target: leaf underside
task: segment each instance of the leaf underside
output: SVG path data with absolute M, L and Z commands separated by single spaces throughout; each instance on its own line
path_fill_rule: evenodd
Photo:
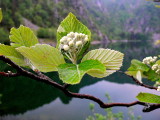
M 21 66 L 27 66 L 24 60 L 24 58 L 20 53 L 15 50 L 16 49 L 12 47 L 7 45 L 1 44 L 0 45 L 0 55 L 3 55 L 10 59 L 18 65 Z
M 140 82 L 142 83 L 142 76 L 143 76 L 142 72 L 138 70 L 139 71 L 126 71 L 125 73 L 130 76 L 132 76 Z
M 63 64 L 65 63 L 64 59 L 62 55 L 59 51 L 59 50 L 49 45 L 43 44 L 35 44 L 37 45 L 31 47 L 27 47 L 21 46 L 23 47 L 16 48 L 20 53 L 28 59 L 30 60 L 31 64 L 32 65 L 37 69 L 40 71 L 45 72 L 57 71 L 57 69 L 58 65 Z
M 87 60 L 83 62 L 78 65 L 73 64 L 69 63 L 64 64 L 60 65 L 59 64 L 58 71 L 59 75 L 61 80 L 65 83 L 70 84 L 78 84 L 81 80 L 85 73 L 89 73 L 91 71 L 96 71 L 102 74 L 105 72 L 105 67 L 102 63 L 97 60 Z
M 10 33 L 11 35 L 9 37 L 11 42 L 14 42 L 10 44 L 12 45 L 11 46 L 15 47 L 15 48 L 17 47 L 24 46 L 28 47 L 33 46 L 38 43 L 38 41 L 37 37 L 36 37 L 31 29 L 22 25 L 18 28 L 19 29 L 13 28 L 11 29 Z
M 138 96 L 136 96 L 137 99 L 142 102 L 153 103 L 155 103 L 160 104 L 160 96 L 148 93 L 139 93 Z
M 122 65 L 124 54 L 120 52 L 114 50 L 108 49 L 101 49 L 103 48 L 99 49 L 93 50 L 89 52 L 82 58 L 82 62 L 86 60 L 98 60 L 105 65 L 106 69 L 107 69 L 105 73 L 102 74 L 89 72 L 88 74 L 94 77 L 96 77 L 100 78 L 105 77 L 115 72 L 120 69 L 120 68 Z
M 145 74 L 143 73 L 149 71 L 150 68 L 145 64 L 138 60 L 134 59 L 131 61 L 131 64 L 129 68 L 128 67 L 128 71 L 125 72 L 126 74 L 132 76 L 140 82 L 142 83 L 142 77 L 146 78 L 145 77 L 147 76 L 143 75 Z

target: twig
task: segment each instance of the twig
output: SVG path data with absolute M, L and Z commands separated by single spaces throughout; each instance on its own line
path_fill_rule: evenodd
M 142 83 L 132 76 L 128 75 L 121 71 L 117 71 L 120 73 L 124 74 L 129 77 L 132 78 L 133 81 L 137 84 L 143 87 L 156 90 L 159 88 L 156 87 L 147 85 L 143 83 Z
M 148 107 L 146 108 L 148 109 L 143 109 L 143 112 L 149 112 L 158 108 L 160 108 L 160 104 L 151 104 L 148 106 L 149 105 L 143 102 L 137 101 L 129 103 L 105 103 L 101 100 L 98 98 L 97 97 L 85 94 L 75 93 L 71 92 L 65 88 L 69 85 L 68 84 L 62 85 L 59 84 L 53 81 L 53 80 L 39 72 L 38 75 L 36 75 L 32 73 L 25 70 L 17 65 L 9 59 L 3 56 L 0 56 L 0 60 L 1 60 L 9 64 L 14 68 L 17 70 L 17 74 L 28 77 L 33 79 L 47 84 L 55 87 L 59 89 L 67 95 L 67 96 L 72 97 L 83 99 L 88 99 L 93 101 L 99 104 L 101 106 L 99 107 L 106 108 L 120 106 L 124 107 L 128 107 L 136 105 L 140 105 L 145 106 L 144 108 Z
M 21 75 L 19 73 L 15 73 L 9 72 L 8 73 L 4 72 L 0 72 L 0 75 L 8 77 L 16 77 Z
M 138 85 L 145 87 L 146 88 L 153 89 L 157 90 L 159 88 L 151 86 L 144 84 L 140 82 L 132 76 L 130 76 L 134 82 L 135 81 Z
M 65 89 L 67 89 L 69 86 L 69 84 L 64 84 L 63 87 Z

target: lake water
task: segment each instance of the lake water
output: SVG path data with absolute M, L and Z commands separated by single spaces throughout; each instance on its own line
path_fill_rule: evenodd
M 93 114 L 89 109 L 89 103 L 94 103 L 95 105 L 95 112 L 105 114 L 105 111 L 97 105 L 97 104 L 89 100 L 73 98 L 70 98 L 66 96 L 60 91 L 50 86 L 35 81 L 24 77 L 11 78 L 1 77 L 0 82 L 0 94 L 3 95 L 1 99 L 2 103 L 0 106 L 0 116 L 1 114 L 0 120 L 84 120 L 88 116 Z M 70 87 L 70 90 L 75 92 L 82 93 L 90 94 L 98 97 L 103 100 L 107 102 L 105 95 L 107 92 L 111 97 L 112 102 L 128 102 L 126 103 L 132 102 L 136 100 L 135 96 L 140 92 L 145 92 L 154 93 L 158 95 L 159 92 L 152 90 L 147 89 L 136 85 L 131 79 L 126 76 L 119 73 L 116 73 L 108 77 L 102 79 L 98 79 L 85 75 L 81 83 L 77 85 Z M 159 48 L 154 48 L 149 45 L 145 43 L 138 42 L 136 43 L 116 43 L 108 45 L 106 48 L 110 48 L 121 51 L 121 52 L 125 53 L 125 58 L 123 64 L 124 64 L 121 70 L 124 71 L 129 67 L 131 59 L 136 58 L 142 61 L 143 57 L 149 56 L 158 55 Z M 148 113 L 142 113 L 143 106 L 135 105 L 133 111 L 136 116 L 142 116 L 142 120 L 159 120 L 160 109 L 158 109 Z M 125 107 L 114 107 L 113 110 L 114 113 L 123 112 L 126 120 L 128 119 L 127 114 L 129 109 Z M 47 75 L 59 83 L 59 81 L 57 73 L 48 73 Z M 0 71 L 5 70 L 3 71 L 11 70 L 11 68 L 1 63 L 2 68 L 1 66 Z M 151 81 L 143 80 L 147 84 L 153 85 Z M 99 47 L 98 45 L 95 47 Z

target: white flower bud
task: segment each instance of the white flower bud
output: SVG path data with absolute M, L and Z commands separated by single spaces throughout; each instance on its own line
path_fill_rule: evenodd
M 77 38 L 78 37 L 78 33 L 76 32 L 75 34 L 75 38 Z
M 13 73 L 11 71 L 7 71 L 9 73 Z
M 157 85 L 160 85 L 160 82 L 156 82 Z
M 157 60 L 157 56 L 154 56 L 153 59 Z
M 68 37 L 67 42 L 69 42 L 73 39 L 69 38 Z
M 60 43 L 62 43 L 66 42 L 67 38 L 65 35 L 64 37 L 60 39 Z
M 155 73 L 160 74 L 160 69 L 159 69 L 155 71 L 157 72 Z
M 67 52 L 65 53 L 70 60 L 73 61 L 75 58 L 75 56 L 78 56 L 80 51 L 81 51 L 81 50 L 83 46 L 88 40 L 88 35 L 82 34 L 84 33 L 71 32 L 69 33 L 65 36 L 60 39 L 60 43 L 59 48 L 61 51 L 62 49 Z
M 152 66 L 152 70 L 157 70 L 159 66 L 157 65 L 159 64 L 155 64 Z
M 150 56 L 148 57 L 147 57 L 143 59 L 143 63 L 149 65 L 152 63 L 154 63 L 157 59 L 157 57 L 156 56 L 152 57 Z
M 157 91 L 160 91 L 160 86 L 158 86 Z
M 84 41 L 87 42 L 88 42 L 88 37 L 89 36 L 85 37 Z
M 73 40 L 69 42 L 69 46 L 73 46 L 74 45 L 74 41 Z
M 82 45 L 82 41 L 77 41 L 76 44 L 77 47 L 81 45 Z
M 74 32 L 69 32 L 71 33 L 67 34 L 67 37 L 73 38 L 74 36 Z
M 63 48 L 66 52 L 67 51 L 69 50 L 69 46 L 68 45 L 64 45 Z

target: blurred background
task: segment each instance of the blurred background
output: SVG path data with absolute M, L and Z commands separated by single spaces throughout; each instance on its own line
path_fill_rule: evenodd
M 92 33 L 92 45 L 90 49 L 99 48 L 99 47 L 115 49 L 124 53 L 125 55 L 123 66 L 120 70 L 125 71 L 129 66 L 131 60 L 135 58 L 141 60 L 147 56 L 159 55 L 160 47 L 155 41 L 160 40 L 160 12 L 159 3 L 157 2 L 142 0 L 0 0 L 0 8 L 2 8 L 3 14 L 3 20 L 0 26 L 0 43 L 9 44 L 9 32 L 12 27 L 18 27 L 22 24 L 31 28 L 35 33 L 41 43 L 46 43 L 55 46 L 56 44 L 56 31 L 60 23 L 67 15 L 70 12 L 74 13 L 80 21 L 87 26 L 88 26 Z M 89 110 L 89 103 L 92 101 L 69 98 L 56 89 L 33 80 L 22 77 L 14 78 L 10 78 L 0 77 L 0 92 L 1 96 L 0 111 L 0 120 L 84 120 L 93 113 Z M 113 102 L 131 102 L 137 99 L 134 97 L 140 92 L 147 92 L 156 94 L 160 94 L 158 92 L 149 90 L 138 86 L 133 83 L 132 80 L 119 73 L 116 73 L 103 79 L 92 78 L 86 75 L 83 79 L 81 83 L 70 88 L 74 92 L 86 93 L 94 95 L 107 102 L 105 95 L 106 91 L 109 94 Z M 137 116 L 141 116 L 143 120 L 159 120 L 159 109 L 149 113 L 143 113 L 142 111 L 143 107 L 138 105 L 134 107 L 133 113 Z M 113 113 L 123 112 L 124 116 L 124 120 L 130 120 L 127 116 L 128 112 L 128 108 L 117 107 L 113 109 Z M 1 63 L 0 71 L 5 71 L 14 70 L 2 62 Z M 60 81 L 56 72 L 46 74 L 58 82 Z M 105 114 L 104 110 L 95 103 L 95 112 Z M 144 83 L 151 85 L 155 83 L 143 79 Z
M 8 42 L 9 40 L 8 36 L 11 27 L 17 27 L 21 24 L 25 25 L 33 29 L 39 38 L 44 41 L 56 42 L 56 31 L 58 26 L 62 20 L 66 17 L 69 12 L 73 12 L 83 23 L 89 27 L 92 32 L 92 38 L 94 41 L 107 42 L 105 43 L 112 42 L 121 41 L 138 40 L 142 40 L 145 42 L 152 42 L 159 39 L 160 35 L 159 30 L 160 32 L 160 21 L 159 23 L 160 18 L 159 9 L 154 5 L 159 4 L 151 1 L 141 0 L 129 0 L 131 1 L 125 0 L 0 0 L 0 7 L 2 8 L 4 17 L 1 24 L 0 33 L 0 42 Z

